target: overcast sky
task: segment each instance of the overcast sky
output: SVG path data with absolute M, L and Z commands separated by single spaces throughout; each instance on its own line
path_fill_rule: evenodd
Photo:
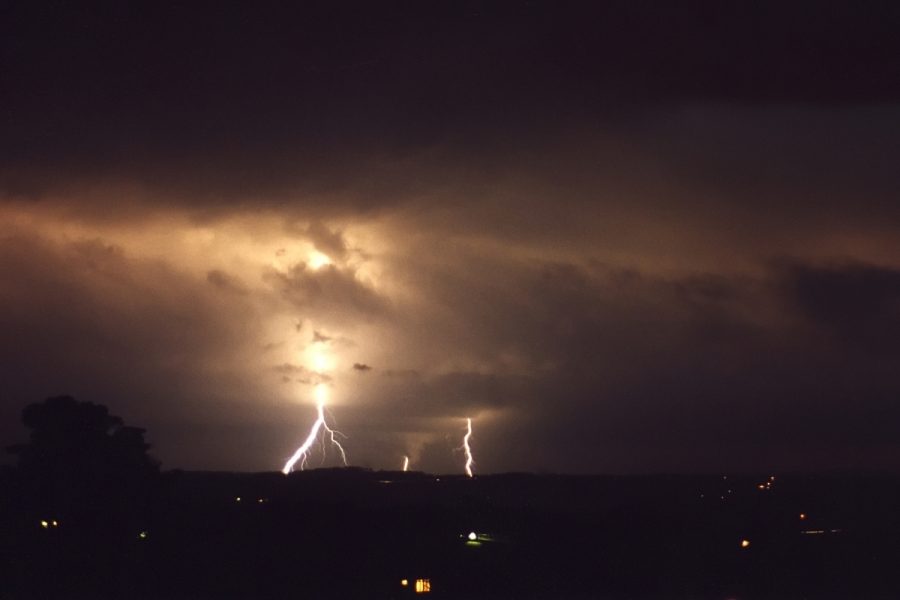
M 413 469 L 460 473 L 465 418 L 473 419 L 476 472 L 681 472 L 900 467 L 900 10 L 894 2 L 619 2 L 564 6 L 557 2 L 339 3 L 196 3 L 115 3 L 76 7 L 48 2 L 8 2 L 0 11 L 0 442 L 13 443 L 27 435 L 17 420 L 24 404 L 62 393 L 107 405 L 130 424 L 143 426 L 165 468 L 276 470 L 303 441 L 316 417 L 315 388 L 326 390 L 330 423 L 342 432 L 351 465 L 397 469 L 408 454 Z M 337 454 L 316 452 L 309 464 L 337 465 Z

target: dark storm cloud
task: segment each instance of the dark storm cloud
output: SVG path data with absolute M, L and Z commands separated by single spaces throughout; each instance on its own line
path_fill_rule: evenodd
M 0 30 L 5 118 L 0 125 L 2 178 L 7 194 L 41 195 L 45 191 L 112 178 L 141 182 L 165 191 L 161 198 L 190 194 L 194 204 L 242 203 L 295 190 L 338 197 L 351 180 L 368 188 L 368 194 L 343 198 L 344 206 L 364 208 L 391 203 L 396 181 L 381 174 L 379 157 L 399 157 L 449 143 L 461 152 L 482 154 L 488 139 L 502 152 L 554 130 L 605 122 L 610 128 L 634 111 L 696 103 L 851 105 L 896 102 L 900 97 L 896 7 L 890 2 L 851 3 L 783 2 L 743 3 L 638 3 L 622 1 L 561 6 L 548 2 L 381 5 L 177 6 L 160 3 L 104 3 L 90 7 L 29 2 L 8 6 Z
M 874 354 L 897 355 L 900 351 L 900 270 L 864 264 L 800 265 L 789 265 L 785 270 L 785 289 L 798 311 L 818 327 L 830 334 L 838 345 L 861 349 Z
M 306 385 L 317 385 L 331 382 L 332 378 L 326 374 L 310 370 L 300 365 L 285 363 L 274 367 L 275 372 L 282 375 L 282 381 L 286 383 L 292 381 Z
M 313 343 L 323 343 L 331 341 L 333 338 L 322 333 L 317 330 L 314 330 L 313 335 Z
M 478 261 L 445 269 L 411 263 L 421 282 L 441 304 L 421 318 L 432 323 L 432 332 L 453 345 L 465 346 L 471 355 L 487 361 L 507 354 L 509 371 L 540 375 L 540 369 L 564 369 L 587 376 L 600 372 L 598 365 L 617 365 L 622 369 L 640 369 L 641 361 L 631 354 L 644 349 L 659 353 L 681 336 L 737 348 L 752 343 L 772 311 L 759 283 L 745 278 L 705 274 L 669 279 L 632 268 L 539 261 L 511 262 L 483 257 Z M 451 312 L 446 319 L 439 316 L 445 308 Z
M 207 273 L 207 281 L 214 286 L 223 291 L 241 294 L 248 294 L 246 286 L 237 279 L 221 270 L 212 270 Z
M 100 402 L 150 430 L 167 466 L 267 469 L 279 465 L 308 426 L 310 386 L 327 383 L 344 430 L 353 433 L 351 456 L 380 468 L 417 445 L 423 469 L 455 469 L 462 419 L 475 417 L 479 469 L 586 471 L 687 470 L 900 465 L 898 389 L 900 165 L 900 12 L 893 3 L 741 2 L 652 3 L 624 1 L 563 6 L 553 2 L 256 6 L 115 3 L 89 9 L 73 4 L 17 3 L 0 13 L 0 217 L 0 366 L 4 437 L 22 404 L 61 392 Z M 309 368 L 314 352 L 335 369 L 330 376 Z M 333 263 L 314 269 L 309 246 Z
M 492 411 L 511 411 L 515 419 L 480 424 L 483 468 L 532 468 L 574 470 L 689 470 L 699 464 L 721 468 L 796 468 L 811 464 L 857 467 L 868 460 L 884 465 L 872 453 L 890 457 L 900 437 L 878 420 L 897 413 L 891 398 L 900 391 L 892 371 L 899 366 L 895 359 L 872 365 L 866 356 L 847 352 L 843 344 L 823 346 L 819 332 L 797 317 L 796 277 L 787 279 L 779 267 L 755 277 L 702 274 L 672 278 L 631 270 L 558 264 L 521 266 L 507 271 L 505 280 L 489 287 L 491 303 L 465 300 L 451 290 L 483 290 L 488 283 L 474 279 L 496 275 L 489 265 L 481 264 L 482 273 L 465 270 L 467 280 L 437 278 L 446 284 L 435 293 L 459 312 L 459 322 L 480 333 L 477 337 L 434 332 L 452 344 L 465 344 L 470 355 L 488 359 L 507 353 L 521 358 L 507 374 L 454 373 L 405 382 L 385 413 L 400 411 L 422 419 L 442 413 L 458 417 Z M 816 266 L 795 263 L 795 268 L 816 272 Z M 858 294 L 868 293 L 855 282 L 848 287 Z
M 478 411 L 512 408 L 514 412 L 531 409 L 522 393 L 534 381 L 520 376 L 485 374 L 463 371 L 456 371 L 423 377 L 411 374 L 401 378 L 389 373 L 385 389 L 389 390 L 370 409 L 371 414 L 401 414 L 405 419 L 441 421 L 446 418 L 459 419 Z
M 314 270 L 302 263 L 293 267 L 286 273 L 271 270 L 264 274 L 264 279 L 288 301 L 298 308 L 311 308 L 328 311 L 332 313 L 373 318 L 386 314 L 389 310 L 389 303 L 357 279 L 353 272 L 330 265 Z
M 314 245 L 319 251 L 333 259 L 341 260 L 345 258 L 348 250 L 346 242 L 341 232 L 332 230 L 320 222 L 315 222 L 308 226 L 303 233 Z

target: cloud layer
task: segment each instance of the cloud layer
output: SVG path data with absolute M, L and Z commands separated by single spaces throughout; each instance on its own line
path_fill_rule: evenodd
M 164 8 L 110 7 L 92 15 L 75 8 L 43 13 L 38 2 L 12 10 L 0 35 L 9 84 L 0 90 L 8 115 L 0 129 L 0 268 L 0 436 L 11 442 L 24 436 L 16 417 L 26 403 L 62 393 L 105 404 L 128 422 L 145 427 L 165 467 L 275 470 L 294 452 L 315 417 L 314 390 L 323 385 L 352 464 L 396 469 L 407 454 L 414 469 L 461 472 L 465 418 L 473 417 L 477 471 L 644 472 L 900 466 L 900 381 L 900 204 L 900 110 L 891 7 L 794 10 L 775 3 L 728 9 L 699 2 L 678 8 L 616 3 L 567 11 L 539 2 L 503 7 L 459 6 L 342 12 L 319 6 L 302 15 L 248 14 L 226 8 L 177 15 Z

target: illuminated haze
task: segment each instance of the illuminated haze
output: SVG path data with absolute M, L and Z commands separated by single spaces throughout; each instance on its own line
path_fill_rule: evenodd
M 629 472 L 900 466 L 900 274 L 899 79 L 872 39 L 892 44 L 885 15 L 790 13 L 762 34 L 766 5 L 751 19 L 692 7 L 662 15 L 622 5 L 609 14 L 570 14 L 538 2 L 488 10 L 449 6 L 395 14 L 314 10 L 300 14 L 171 14 L 162 9 L 110 8 L 107 16 L 16 11 L 3 27 L 4 116 L 0 161 L 0 435 L 11 443 L 24 437 L 17 415 L 26 403 L 62 393 L 106 404 L 128 422 L 146 427 L 156 455 L 169 468 L 277 470 L 304 441 L 316 417 L 316 389 L 327 390 L 329 418 L 352 465 L 396 470 L 407 455 L 411 469 L 463 473 L 459 423 L 476 423 L 478 471 Z M 837 49 L 816 32 L 859 20 Z M 341 456 L 333 449 L 306 464 L 337 466 Z M 814 57 L 790 44 L 797 34 L 807 40 Z M 88 27 L 91 42 L 74 35 Z

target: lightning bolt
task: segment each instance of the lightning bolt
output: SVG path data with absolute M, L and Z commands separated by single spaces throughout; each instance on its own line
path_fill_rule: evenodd
M 469 442 L 472 434 L 472 422 L 471 418 L 467 418 L 467 432 L 463 439 L 463 448 L 465 452 L 466 459 L 465 470 L 466 474 L 470 478 L 474 476 L 472 469 L 474 462 L 470 444 Z
M 317 410 L 317 418 L 312 427 L 308 436 L 304 442 L 284 465 L 282 472 L 286 474 L 292 472 L 296 463 L 300 461 L 300 470 L 304 470 L 312 446 L 318 438 L 320 430 L 326 431 L 322 438 L 323 450 L 326 444 L 326 437 L 339 452 L 344 466 L 348 465 L 345 451 L 335 435 L 344 435 L 328 426 L 325 416 L 325 402 L 327 391 L 323 384 L 318 384 L 315 390 Z
M 409 457 L 404 455 L 403 460 L 402 472 L 403 470 L 404 472 L 408 471 L 409 463 Z

